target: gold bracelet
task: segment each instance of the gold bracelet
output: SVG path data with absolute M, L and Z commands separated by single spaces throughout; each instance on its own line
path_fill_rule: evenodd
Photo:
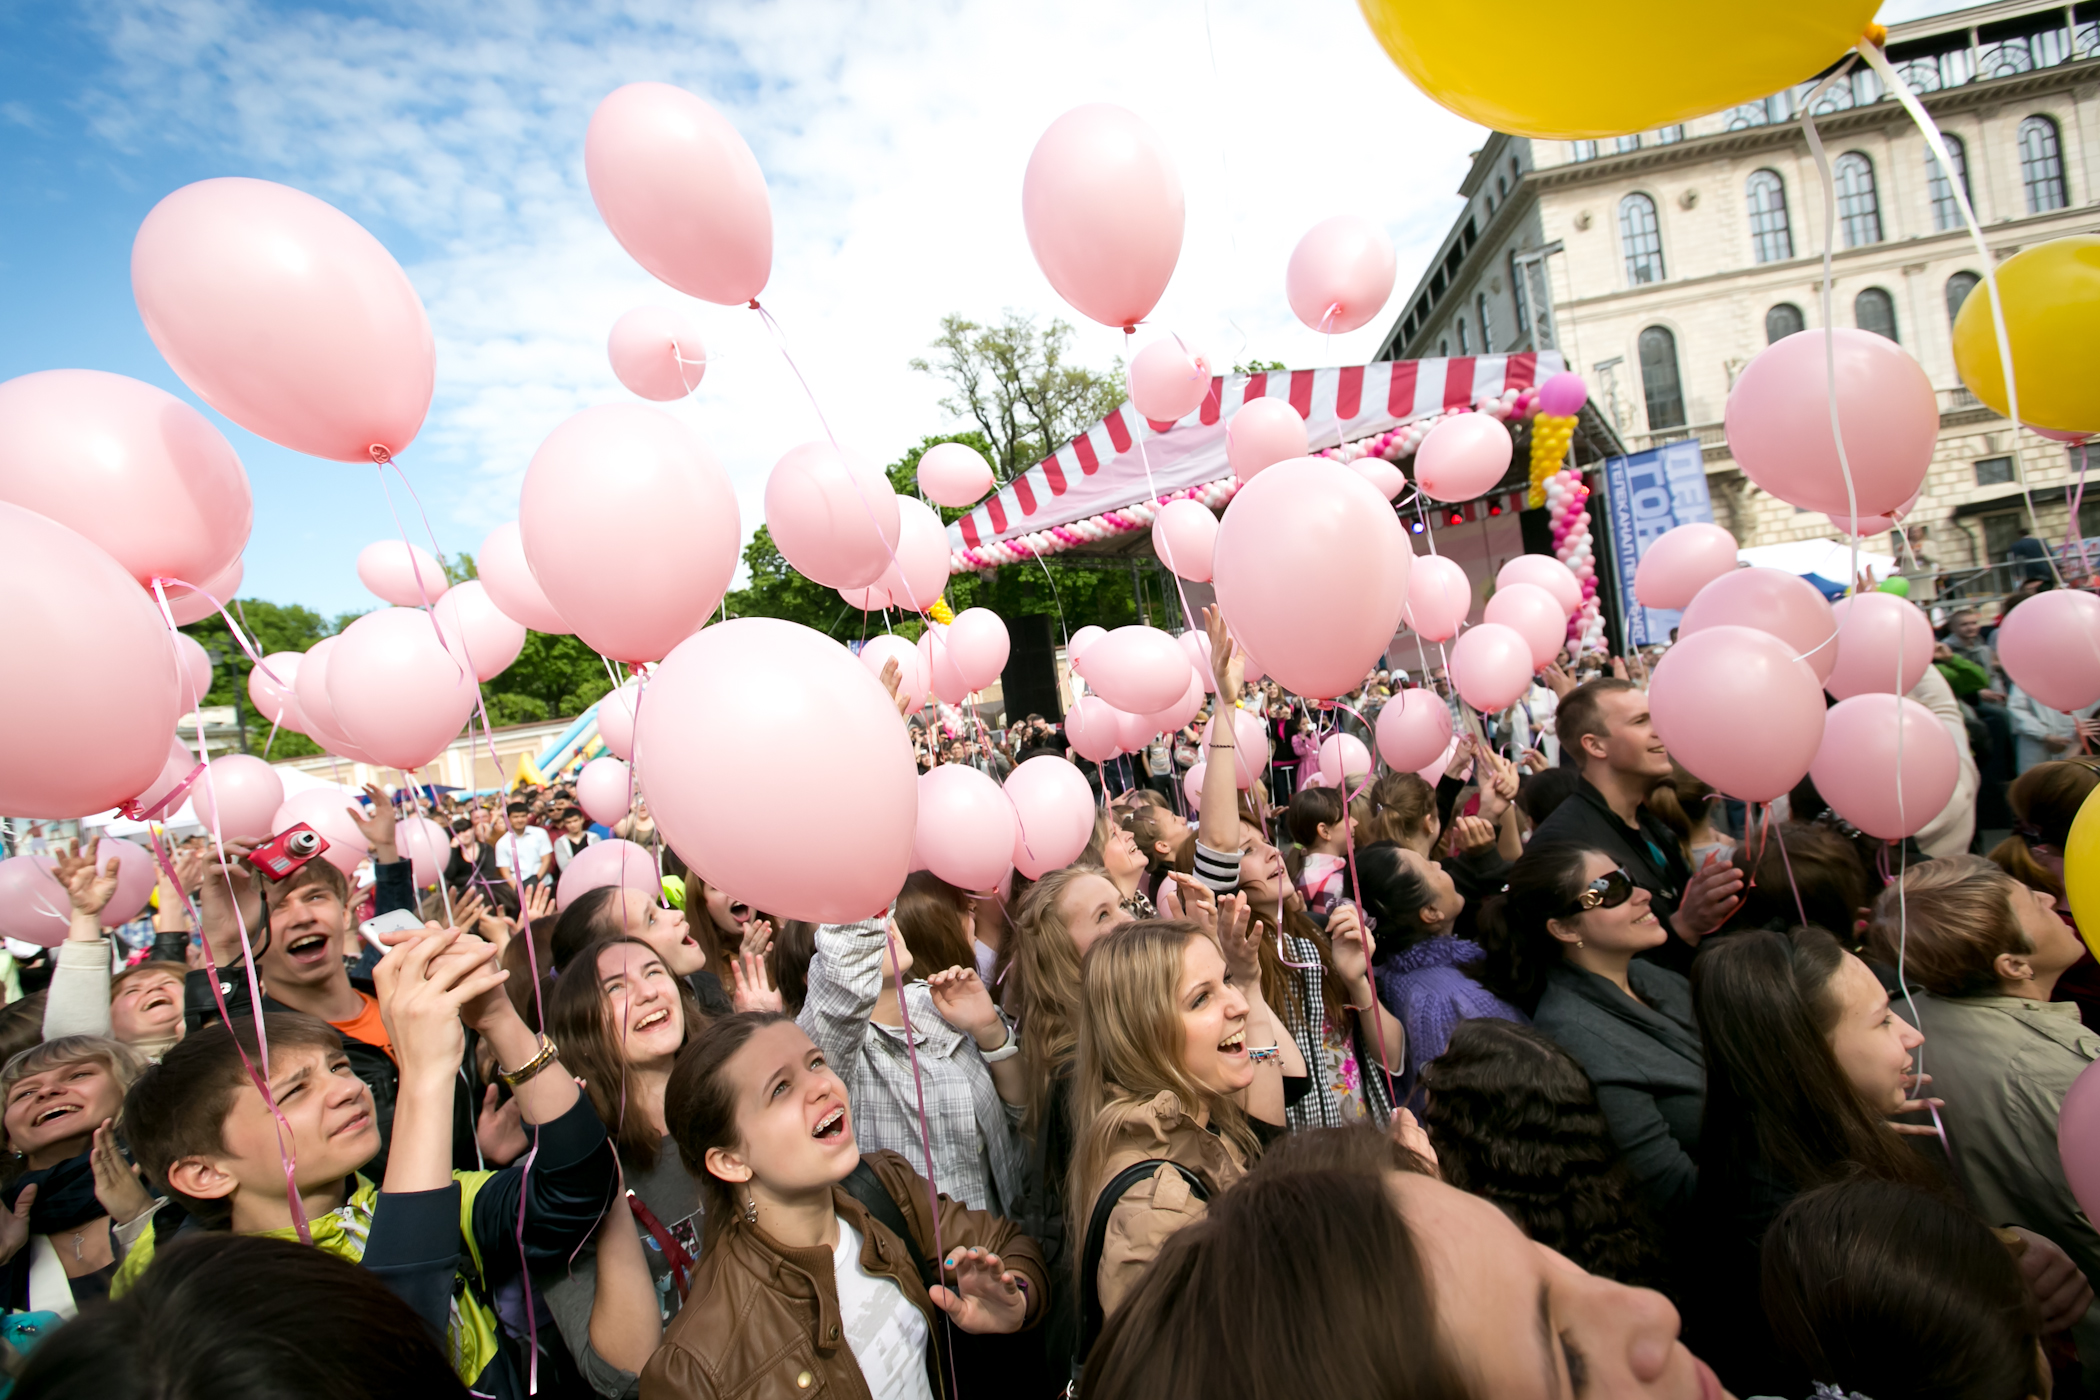
M 520 1086 L 534 1077 L 555 1060 L 557 1053 L 554 1043 L 542 1033 L 539 1038 L 539 1050 L 529 1061 L 514 1071 L 503 1070 L 498 1064 L 498 1077 L 504 1085 L 514 1091 Z

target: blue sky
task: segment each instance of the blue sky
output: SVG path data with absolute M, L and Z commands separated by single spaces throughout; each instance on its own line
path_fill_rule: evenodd
M 750 141 L 770 182 L 777 231 L 774 275 L 765 295 L 842 439 L 884 461 L 945 423 L 938 384 L 907 369 L 949 311 L 990 318 L 1006 307 L 1074 320 L 1032 265 L 1019 219 L 1020 174 L 1036 135 L 1061 111 L 1085 101 L 1120 101 L 1153 122 L 1177 157 L 1190 206 L 1183 260 L 1156 319 L 1228 360 L 1275 357 L 1296 365 L 1361 360 L 1374 350 L 1384 322 L 1329 342 L 1293 322 L 1280 291 L 1284 258 L 1302 230 L 1336 212 L 1368 213 L 1394 232 L 1404 289 L 1436 247 L 1479 131 L 1428 103 L 1385 61 L 1349 0 L 1278 6 L 1253 0 L 1070 0 L 1062 5 L 600 2 L 267 5 L 259 0 L 17 0 L 0 16 L 0 380 L 47 367 L 92 367 L 134 376 L 191 399 L 144 333 L 129 291 L 130 239 L 152 204 L 188 181 L 227 174 L 281 180 L 329 200 L 371 229 L 400 260 L 428 306 L 438 342 L 438 392 L 423 433 L 402 459 L 445 550 L 476 549 L 489 527 L 515 516 L 519 481 L 536 443 L 574 411 L 626 397 L 604 361 L 604 333 L 633 304 L 681 300 L 631 264 L 598 221 L 582 179 L 582 135 L 596 101 L 624 81 L 676 81 L 719 105 Z M 286 452 L 214 416 L 247 465 L 257 505 L 242 594 L 336 611 L 376 606 L 353 574 L 357 550 L 396 531 L 372 470 Z M 782 452 L 821 433 L 808 402 L 749 313 L 705 306 L 710 372 L 681 413 L 713 445 L 737 485 L 746 535 L 757 523 L 765 472 Z M 1082 324 L 1078 354 L 1103 365 L 1121 348 L 1115 332 Z M 411 538 L 426 542 L 412 504 L 396 492 Z M 1883 18 L 1948 7 L 1912 0 Z

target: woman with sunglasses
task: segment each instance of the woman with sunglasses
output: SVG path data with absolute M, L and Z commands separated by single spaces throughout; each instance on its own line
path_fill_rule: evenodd
M 1687 978 L 1634 955 L 1664 943 L 1670 935 L 1650 907 L 1650 898 L 1609 855 L 1574 844 L 1533 845 L 1511 868 L 1507 891 L 1484 907 L 1479 924 L 1487 956 L 1480 969 L 1481 980 L 1500 997 L 1531 1013 L 1535 1023 L 1587 1071 L 1619 1152 L 1667 1229 L 1680 1221 L 1694 1194 L 1704 1083 L 1702 1047 Z

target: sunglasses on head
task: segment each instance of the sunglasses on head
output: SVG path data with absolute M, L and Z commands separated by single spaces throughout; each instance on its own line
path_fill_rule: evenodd
M 1636 887 L 1624 869 L 1616 869 L 1588 883 L 1565 912 L 1562 917 L 1570 917 L 1601 908 L 1616 908 L 1626 903 L 1631 897 Z

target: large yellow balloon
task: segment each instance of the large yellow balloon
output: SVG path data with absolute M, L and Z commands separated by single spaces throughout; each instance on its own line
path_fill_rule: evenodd
M 2085 235 L 2055 239 L 2026 249 L 1997 266 L 1996 275 L 2004 306 L 2022 420 L 2038 427 L 2075 432 L 2100 432 L 2100 237 Z M 1953 326 L 1953 351 L 1961 379 L 1978 398 L 2001 414 L 2008 413 L 2002 368 L 1993 328 L 1987 285 L 1979 283 L 1963 303 Z
M 2088 946 L 2100 958 L 2100 788 L 2095 788 L 2082 804 L 2067 837 L 2064 854 L 2064 879 L 2073 919 Z
M 1670 125 L 1775 93 L 1812 77 L 1837 60 L 1865 34 L 1881 0 L 1767 0 L 1753 7 L 1687 0 L 1513 0 L 1487 10 L 1446 0 L 1358 0 L 1372 30 L 1397 65 L 1432 98 L 1462 116 L 1500 131 L 1537 138 L 1572 139 L 1620 135 Z

